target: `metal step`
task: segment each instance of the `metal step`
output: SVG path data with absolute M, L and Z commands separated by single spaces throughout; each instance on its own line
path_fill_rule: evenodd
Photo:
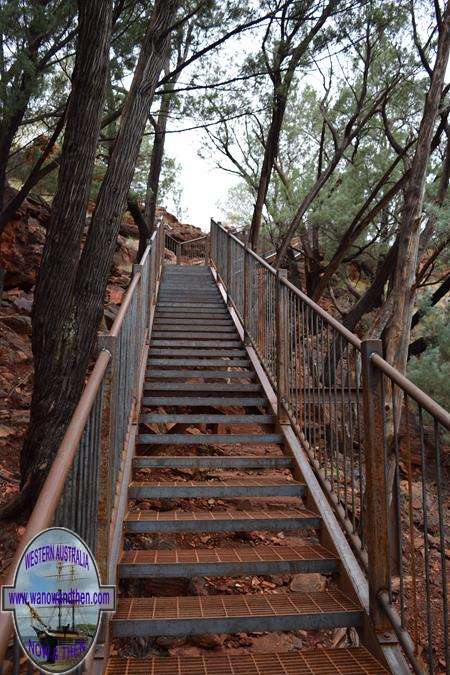
M 192 348 L 194 349 L 198 347 L 203 349 L 207 347 L 234 348 L 240 343 L 240 340 L 227 341 L 205 340 L 201 341 L 191 340 L 180 340 L 182 339 L 172 340 L 154 339 L 152 337 L 150 345 L 153 347 L 177 347 Z M 195 356 L 194 352 L 192 356 Z
M 139 422 L 147 424 L 167 424 L 172 423 L 193 424 L 224 424 L 228 425 L 243 424 L 273 424 L 276 418 L 270 414 L 241 415 L 219 414 L 191 414 L 169 413 L 164 414 L 158 413 L 144 413 L 139 416 Z
M 133 463 L 134 468 L 206 468 L 212 470 L 224 468 L 262 469 L 275 468 L 288 468 L 292 465 L 292 461 L 289 457 L 281 456 L 245 456 L 241 455 L 237 456 L 207 456 L 197 455 L 187 456 L 134 456 Z
M 192 370 L 166 370 L 146 369 L 146 378 L 157 378 L 161 379 L 168 378 L 184 378 L 199 377 L 207 379 L 256 379 L 256 374 L 252 371 L 232 371 L 228 370 L 224 371 Z
M 222 321 L 227 319 L 230 315 L 225 311 L 220 311 L 222 310 L 214 312 L 197 312 L 194 314 L 188 314 L 185 312 L 176 312 L 169 314 L 166 312 L 155 314 L 155 321 L 158 321 L 162 319 L 168 320 L 172 323 L 182 319 L 189 321 L 189 322 L 194 319 L 210 323 L 208 322 Z
M 237 332 L 234 330 L 230 333 L 225 333 L 208 331 L 204 332 L 194 332 L 181 330 L 177 332 L 156 330 L 152 330 L 152 339 L 163 339 L 167 338 L 178 339 L 185 339 L 192 340 L 190 339 L 209 340 L 231 340 L 235 335 L 237 340 L 239 340 Z
M 291 530 L 299 531 L 308 528 L 316 528 L 320 526 L 321 520 L 318 515 L 304 509 L 280 509 L 241 511 L 231 510 L 219 511 L 183 511 L 175 510 L 162 512 L 149 510 L 141 510 L 129 511 L 126 515 L 124 521 L 124 531 L 128 533 L 152 533 L 215 532 L 272 531 L 277 532 Z
M 145 397 L 143 400 L 143 407 L 154 406 L 178 406 L 201 407 L 205 406 L 218 407 L 261 407 L 267 404 L 266 398 L 260 397 L 237 398 L 227 397 L 222 398 L 218 397 L 201 397 L 185 396 L 183 397 L 175 396 L 173 397 Z
M 173 499 L 186 498 L 190 499 L 211 498 L 224 498 L 262 496 L 270 497 L 277 496 L 302 496 L 305 492 L 304 484 L 292 480 L 272 478 L 250 478 L 240 479 L 230 479 L 226 481 L 179 481 L 175 480 L 159 481 L 131 481 L 128 490 L 128 498 L 133 499 L 158 499 L 162 498 Z
M 147 382 L 144 383 L 144 391 L 166 390 L 175 391 L 187 391 L 199 393 L 202 392 L 236 392 L 240 393 L 245 392 L 261 392 L 261 385 L 257 383 L 226 383 L 222 382 L 214 383 L 207 383 L 203 382 L 199 383 L 170 382 Z
M 306 573 L 328 573 L 336 570 L 338 560 L 333 554 L 319 544 L 293 546 L 270 546 L 260 545 L 256 547 L 245 546 L 237 548 L 192 549 L 154 550 L 131 550 L 122 552 L 119 564 L 119 574 L 121 578 L 138 577 L 173 577 L 271 575 Z
M 137 442 L 141 445 L 189 445 L 212 444 L 216 443 L 229 445 L 238 444 L 254 444 L 281 443 L 283 439 L 282 434 L 169 434 L 140 434 Z
M 181 326 L 185 325 L 200 326 L 206 325 L 204 319 L 193 319 L 189 318 L 187 319 L 177 319 L 177 325 Z M 212 321 L 208 321 L 208 326 L 215 326 L 234 327 L 234 324 L 231 319 L 224 318 L 222 319 L 216 319 Z M 167 326 L 173 326 L 173 320 L 166 318 L 162 319 L 155 319 L 154 325 Z
M 247 595 L 225 595 L 185 597 L 119 598 L 116 612 L 111 619 L 112 634 L 117 637 L 175 635 L 184 635 L 264 631 L 316 630 L 343 627 L 362 626 L 363 612 L 359 605 L 340 591 L 334 590 L 309 593 L 285 593 L 266 595 L 259 594 Z
M 206 358 L 198 360 L 199 359 L 192 359 L 186 358 L 182 359 L 172 358 L 174 359 L 153 358 L 149 358 L 146 364 L 153 366 L 173 366 L 196 367 L 200 366 L 211 367 L 251 367 L 251 362 L 246 359 L 210 359 Z
M 202 326 L 177 325 L 173 323 L 168 325 L 161 326 L 156 322 L 153 329 L 155 332 L 162 333 L 182 333 L 186 332 L 190 333 L 194 332 L 195 334 L 214 333 L 218 333 L 226 335 L 232 333 L 237 334 L 235 326 L 218 326 L 212 325 L 208 322 Z
M 149 357 L 163 356 L 175 358 L 180 357 L 217 357 L 242 358 L 246 356 L 246 350 L 237 348 L 227 350 L 213 349 L 204 349 L 206 350 L 197 349 L 194 353 L 191 349 L 173 348 L 165 348 L 157 349 L 153 348 L 149 350 Z
M 202 309 L 200 308 L 194 311 L 188 311 L 180 309 L 161 309 L 157 307 L 155 315 L 155 319 L 164 318 L 174 319 L 175 318 L 183 318 L 188 319 L 195 318 L 200 319 L 205 318 L 217 318 L 221 319 L 230 317 L 228 310 L 224 308 L 212 309 Z
M 175 309 L 180 308 L 184 310 L 188 309 L 213 309 L 224 308 L 224 304 L 223 301 L 211 302 L 206 303 L 204 302 L 175 302 L 171 302 L 166 301 L 162 302 L 158 302 L 158 308 L 162 310 L 163 309 Z
M 223 302 L 222 296 L 215 290 L 206 290 L 203 292 L 184 291 L 178 288 L 169 289 L 163 288 L 159 294 L 158 298 L 158 302 L 179 302 L 183 301 L 192 302 L 210 302 L 214 301 Z
M 336 675 L 340 674 L 355 675 L 387 675 L 389 671 L 378 662 L 365 647 L 352 648 L 324 649 L 320 648 L 297 651 L 270 653 L 248 653 L 228 654 L 222 651 L 220 654 L 208 653 L 197 656 L 180 657 L 176 656 L 164 657 L 124 658 L 113 656 L 108 660 L 106 675 L 179 675 Z

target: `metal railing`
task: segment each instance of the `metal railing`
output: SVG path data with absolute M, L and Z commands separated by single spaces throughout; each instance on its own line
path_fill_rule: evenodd
M 246 340 L 255 350 L 277 395 L 279 424 L 291 423 L 297 434 L 348 538 L 367 576 L 370 596 L 370 616 L 378 633 L 394 630 L 414 672 L 450 672 L 447 571 L 444 508 L 445 501 L 442 448 L 446 432 L 450 431 L 450 415 L 435 402 L 383 359 L 381 340 L 361 340 L 287 280 L 285 270 L 276 270 L 213 220 L 211 227 L 211 262 L 227 292 L 228 303 L 234 308 L 243 325 Z
M 188 263 L 191 261 L 196 260 L 202 261 L 208 258 L 208 253 L 209 235 L 205 235 L 191 240 L 181 242 L 172 237 L 169 233 L 165 232 L 165 245 L 167 249 L 173 252 L 176 256 L 176 260 L 177 264 Z
M 148 337 L 155 306 L 164 255 L 164 228 L 160 224 L 153 234 L 139 264 L 133 267 L 133 276 L 109 333 L 100 333 L 98 337 L 98 355 L 81 397 L 39 496 L 8 572 L 1 583 L 11 585 L 16 565 L 27 545 L 36 534 L 53 524 L 71 528 L 87 542 L 97 559 L 103 583 L 113 583 L 119 548 L 114 543 L 120 536 L 121 525 L 119 485 L 131 436 L 136 427 L 140 390 L 139 378 L 145 367 Z M 21 653 L 16 641 L 8 649 L 12 636 L 12 621 L 9 613 L 0 613 L 0 673 L 3 665 L 6 671 L 19 672 Z

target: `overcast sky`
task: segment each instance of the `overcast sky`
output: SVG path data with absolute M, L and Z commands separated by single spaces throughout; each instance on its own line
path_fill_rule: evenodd
M 204 230 L 209 230 L 210 217 L 220 220 L 224 215 L 217 202 L 224 201 L 228 189 L 234 184 L 238 182 L 238 178 L 215 167 L 213 161 L 208 161 L 199 157 L 198 152 L 201 145 L 202 132 L 198 130 L 179 133 L 171 133 L 167 135 L 165 147 L 168 155 L 176 159 L 181 168 L 181 172 L 178 176 L 178 181 L 183 190 L 182 203 L 182 220 L 200 227 Z M 170 210 L 171 205 L 169 203 L 165 205 Z M 172 128 L 176 126 L 172 122 Z M 185 123 L 185 127 L 190 125 Z

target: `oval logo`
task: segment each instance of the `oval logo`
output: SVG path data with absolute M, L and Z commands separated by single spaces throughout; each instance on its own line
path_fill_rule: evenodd
M 22 648 L 34 665 L 45 673 L 68 673 L 81 664 L 95 644 L 100 623 L 101 611 L 115 611 L 115 586 L 102 586 L 96 562 L 88 546 L 73 532 L 65 528 L 53 527 L 39 533 L 28 545 L 24 551 L 15 572 L 14 585 L 2 587 L 2 611 L 13 611 L 15 629 Z

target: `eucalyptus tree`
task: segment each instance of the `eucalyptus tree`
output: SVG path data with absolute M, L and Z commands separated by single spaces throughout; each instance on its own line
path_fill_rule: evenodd
M 257 248 L 261 224 L 261 218 L 270 179 L 278 151 L 279 140 L 290 89 L 297 69 L 315 39 L 323 46 L 331 36 L 319 33 L 329 18 L 344 6 L 342 0 L 311 0 L 306 2 L 291 2 L 284 6 L 279 17 L 275 15 L 269 24 L 263 38 L 261 51 L 263 62 L 272 83 L 271 118 L 265 141 L 264 155 L 257 190 L 256 201 L 249 233 L 249 243 L 252 248 Z M 280 0 L 274 0 L 279 11 L 281 4 Z
M 428 165 L 434 133 L 444 90 L 444 79 L 448 64 L 450 51 L 450 4 L 447 3 L 442 11 L 436 1 L 435 5 L 437 34 L 436 53 L 433 64 L 428 66 L 430 83 L 425 100 L 409 177 L 405 191 L 402 217 L 398 235 L 398 252 L 391 293 L 388 301 L 391 306 L 386 338 L 386 354 L 391 364 L 398 368 L 401 372 L 405 372 L 410 338 L 411 322 L 417 290 L 416 279 L 420 245 L 423 204 L 424 200 Z M 430 60 L 421 53 L 421 59 L 425 58 L 427 66 Z
M 175 26 L 179 0 L 156 0 L 142 42 L 129 91 L 126 97 L 115 142 L 83 247 L 81 240 L 83 231 L 86 205 L 105 96 L 109 56 L 111 3 L 103 0 L 87 3 L 79 1 L 80 30 L 78 39 L 77 64 L 73 76 L 73 87 L 68 114 L 66 137 L 61 159 L 64 170 L 60 171 L 51 224 L 47 234 L 34 300 L 32 343 L 35 366 L 35 379 L 28 431 L 21 453 L 22 489 L 16 500 L 4 510 L 4 515 L 30 504 L 34 501 L 80 396 L 102 312 L 103 301 L 127 194 L 132 180 L 141 141 L 154 93 L 169 47 L 171 30 Z M 91 121 L 83 126 L 79 122 L 80 113 Z M 75 161 L 79 170 L 70 173 Z M 74 190 L 79 197 L 72 201 Z
M 56 109 L 31 112 L 32 103 L 37 101 L 48 83 L 49 72 L 54 71 L 60 61 L 72 47 L 76 32 L 75 18 L 76 14 L 76 3 L 72 0 L 47 0 L 43 2 L 28 1 L 20 3 L 4 1 L 0 3 L 0 109 L 1 113 L 0 130 L 0 234 L 11 214 L 11 207 L 6 214 L 1 214 L 5 207 L 5 192 L 7 180 L 7 167 L 16 137 L 21 128 L 26 130 L 34 120 L 38 122 L 51 121 L 55 115 L 59 119 L 49 140 L 43 151 L 45 157 L 49 154 L 62 128 L 63 123 L 62 119 L 65 103 L 56 99 Z

